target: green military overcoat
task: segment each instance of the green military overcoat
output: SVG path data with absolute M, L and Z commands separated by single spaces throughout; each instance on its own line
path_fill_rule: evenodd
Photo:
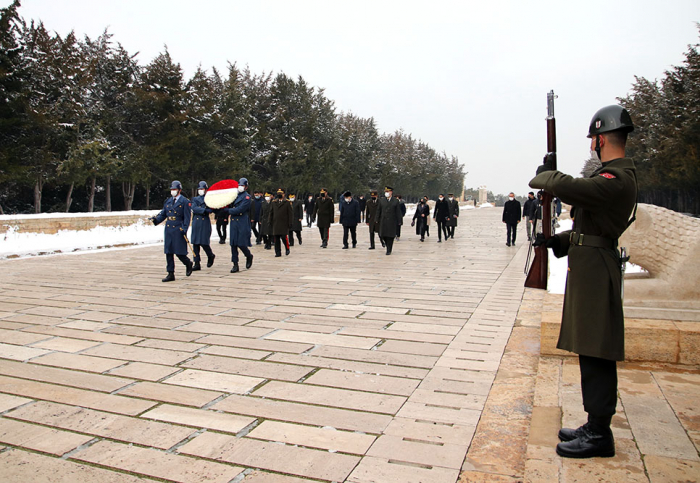
M 626 229 L 635 205 L 637 189 L 634 162 L 628 158 L 619 158 L 605 163 L 588 178 L 574 178 L 557 171 L 547 171 L 538 175 L 530 181 L 530 187 L 544 190 L 560 198 L 562 202 L 576 206 L 576 214 L 572 230 L 556 234 L 560 243 L 554 254 L 560 257 L 568 255 L 568 268 L 561 329 L 557 347 L 578 354 L 612 360 L 624 360 L 624 320 L 621 296 L 621 275 L 619 253 L 616 247 L 618 238 Z M 606 248 L 586 245 L 586 234 L 612 240 L 611 246 Z M 571 231 L 584 235 L 583 245 L 570 243 Z
M 378 201 L 378 205 L 376 214 L 379 225 L 379 236 L 391 238 L 396 237 L 398 224 L 402 217 L 400 203 L 397 198 L 393 197 L 389 199 L 385 197 Z

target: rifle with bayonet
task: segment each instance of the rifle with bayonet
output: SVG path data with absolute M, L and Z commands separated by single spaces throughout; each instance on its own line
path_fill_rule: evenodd
M 525 283 L 525 287 L 543 289 L 547 289 L 548 269 L 548 252 L 545 244 L 541 244 L 540 246 L 534 247 L 534 258 L 528 272 Z M 548 114 L 546 119 L 547 133 L 547 154 L 544 159 L 551 164 L 552 169 L 556 170 L 556 128 L 554 112 L 554 102 L 555 96 L 553 90 L 547 94 L 547 104 Z M 551 219 L 552 213 L 552 193 L 543 192 L 542 207 L 542 215 L 541 226 L 545 239 L 550 238 L 553 234 Z M 533 239 L 536 237 L 533 229 Z

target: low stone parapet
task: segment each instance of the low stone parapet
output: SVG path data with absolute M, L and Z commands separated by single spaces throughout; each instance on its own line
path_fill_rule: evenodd
M 130 226 L 141 220 L 145 221 L 159 212 L 158 210 L 146 210 L 142 211 L 115 212 L 85 213 L 61 213 L 26 215 L 10 215 L 0 216 L 0 235 L 12 230 L 19 233 L 35 233 L 54 234 L 61 230 L 89 230 L 99 226 L 105 227 L 122 226 Z

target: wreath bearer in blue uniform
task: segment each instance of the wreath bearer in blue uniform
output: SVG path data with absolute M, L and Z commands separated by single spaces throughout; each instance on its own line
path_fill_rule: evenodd
M 172 195 L 165 201 L 163 209 L 155 217 L 151 218 L 152 222 L 157 225 L 166 220 L 164 235 L 164 252 L 166 256 L 166 268 L 168 275 L 161 281 L 168 282 L 175 280 L 174 271 L 174 255 L 186 266 L 186 276 L 190 276 L 193 269 L 193 264 L 187 255 L 187 245 L 186 234 L 190 223 L 191 213 L 191 204 L 189 200 L 181 194 L 182 186 L 180 182 L 176 180 L 172 182 L 170 189 Z

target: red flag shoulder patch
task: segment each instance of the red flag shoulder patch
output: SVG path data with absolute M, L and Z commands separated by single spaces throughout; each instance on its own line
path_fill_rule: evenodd
M 599 175 L 605 178 L 610 179 L 615 179 L 616 177 L 615 175 L 605 172 L 607 173 L 600 173 Z
M 248 195 L 246 195 L 246 200 L 249 200 L 250 198 L 250 196 Z
M 189 204 L 187 205 L 191 207 L 191 203 L 187 203 Z

